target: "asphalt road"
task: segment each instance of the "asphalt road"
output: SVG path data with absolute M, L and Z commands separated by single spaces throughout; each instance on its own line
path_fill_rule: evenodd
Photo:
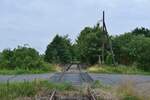
M 112 84 L 113 85 L 118 84 L 129 81 L 132 82 L 139 84 L 142 83 L 149 83 L 150 85 L 150 76 L 140 75 L 129 75 L 115 74 L 90 74 L 93 79 L 95 80 L 99 80 L 105 84 Z
M 38 79 L 49 80 L 50 78 L 53 74 L 52 74 L 46 73 L 48 74 L 35 74 L 25 75 L 27 74 L 23 75 L 0 75 L 0 83 L 4 83 L 8 81 L 11 82 L 17 82 L 28 81 L 32 81 Z
M 121 83 L 125 81 L 133 81 L 138 84 L 143 83 L 149 83 L 150 85 L 150 76 L 138 75 L 128 75 L 112 74 L 90 74 L 91 77 L 95 80 L 100 80 L 102 83 L 107 84 L 113 85 Z M 52 73 L 48 73 L 46 74 L 39 74 L 23 75 L 0 75 L 0 83 L 7 82 L 9 80 L 11 82 L 15 82 L 28 81 L 32 81 L 36 79 L 39 79 L 50 80 L 59 75 Z M 78 75 L 71 73 L 69 75 L 68 73 L 65 79 L 67 81 L 69 81 L 74 82 L 79 81 L 79 75 Z

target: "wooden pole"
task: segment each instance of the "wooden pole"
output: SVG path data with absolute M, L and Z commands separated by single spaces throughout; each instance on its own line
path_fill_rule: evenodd
M 116 66 L 114 54 L 112 46 L 112 43 L 110 38 L 108 34 L 108 33 L 105 22 L 105 14 L 103 10 L 103 31 L 106 37 L 103 38 L 107 38 L 110 51 L 112 55 L 113 64 Z M 104 49 L 103 47 L 102 49 Z M 103 55 L 104 57 L 104 54 Z
M 105 19 L 105 14 L 103 10 L 103 27 L 102 26 L 103 31 L 103 35 L 102 48 L 102 64 L 106 63 L 104 61 L 104 55 L 105 43 L 104 44 L 105 38 L 105 31 L 104 26 L 105 22 L 104 21 L 105 21 L 104 17 Z

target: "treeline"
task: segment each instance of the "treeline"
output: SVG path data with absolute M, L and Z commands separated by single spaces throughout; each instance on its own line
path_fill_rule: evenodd
M 130 32 L 114 37 L 113 37 L 112 41 L 113 39 L 113 44 L 114 48 L 115 56 L 116 59 L 119 64 L 131 65 L 135 65 L 142 69 L 147 70 L 149 70 L 150 72 L 150 30 L 142 27 L 143 28 L 137 28 Z
M 112 56 L 109 49 L 108 42 L 104 37 L 102 29 L 102 27 L 97 24 L 96 26 L 92 27 L 85 27 L 80 33 L 75 42 L 76 43 L 71 43 L 71 42 L 67 35 L 66 36 L 62 36 L 56 35 L 52 41 L 48 45 L 44 55 L 41 55 L 33 48 L 28 47 L 24 46 L 20 46 L 12 50 L 11 49 L 7 49 L 3 50 L 0 54 L 0 69 L 4 68 L 13 69 L 17 68 L 32 69 L 46 68 L 46 67 L 48 63 L 57 64 L 64 64 L 69 63 L 73 61 L 79 61 L 82 63 L 90 64 L 90 65 L 98 63 L 99 55 L 101 55 L 102 51 L 102 44 L 103 40 L 105 42 L 105 46 L 106 48 L 104 52 L 105 52 L 104 59 L 105 57 L 105 64 L 112 64 Z M 150 30 L 146 28 L 140 27 L 142 28 L 137 28 L 130 32 L 126 33 L 116 36 L 111 36 L 110 38 L 112 42 L 115 58 L 117 64 L 130 65 L 138 66 L 139 68 L 150 71 Z
M 105 41 L 105 44 L 106 48 L 104 52 L 105 52 L 105 63 L 108 64 L 112 64 L 112 56 L 109 49 L 108 45 L 108 41 L 104 38 L 102 28 L 97 24 L 96 26 L 92 27 L 87 27 L 82 30 L 76 40 L 74 44 L 71 43 L 69 38 L 66 36 L 62 36 L 56 35 L 53 40 L 47 47 L 45 54 L 45 58 L 44 56 L 45 61 L 52 63 L 68 63 L 72 61 L 79 61 L 83 63 L 91 64 L 95 64 L 98 63 L 98 56 L 101 55 L 102 51 L 102 41 Z M 126 33 L 116 36 L 111 36 L 111 39 L 115 56 L 116 62 L 117 64 L 130 65 L 138 66 L 140 68 L 146 70 L 150 70 L 150 30 L 146 28 L 140 27 L 142 28 L 137 28 L 130 32 Z

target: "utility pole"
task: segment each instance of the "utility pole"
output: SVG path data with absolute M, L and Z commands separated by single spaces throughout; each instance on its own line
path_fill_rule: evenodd
M 114 65 L 116 65 L 115 60 L 114 54 L 112 46 L 112 43 L 110 38 L 108 34 L 105 22 L 105 13 L 103 10 L 103 24 L 102 28 L 103 32 L 103 36 L 102 49 L 102 64 L 106 63 L 104 62 L 105 60 L 103 59 L 105 59 L 104 55 L 105 56 L 104 54 L 105 50 L 104 52 L 105 49 L 105 44 L 107 39 L 109 47 L 112 57 L 112 60 Z
M 105 63 L 104 56 L 105 45 L 104 40 L 105 42 L 105 30 L 104 26 L 105 22 L 105 14 L 103 10 L 103 20 L 102 18 L 103 24 L 102 29 L 103 33 L 102 46 L 102 64 L 104 64 Z

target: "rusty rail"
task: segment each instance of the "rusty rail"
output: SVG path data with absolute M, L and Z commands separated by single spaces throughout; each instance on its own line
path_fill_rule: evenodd
M 50 100 L 54 100 L 55 94 L 56 94 L 56 90 L 54 90 L 51 95 L 49 99 Z

